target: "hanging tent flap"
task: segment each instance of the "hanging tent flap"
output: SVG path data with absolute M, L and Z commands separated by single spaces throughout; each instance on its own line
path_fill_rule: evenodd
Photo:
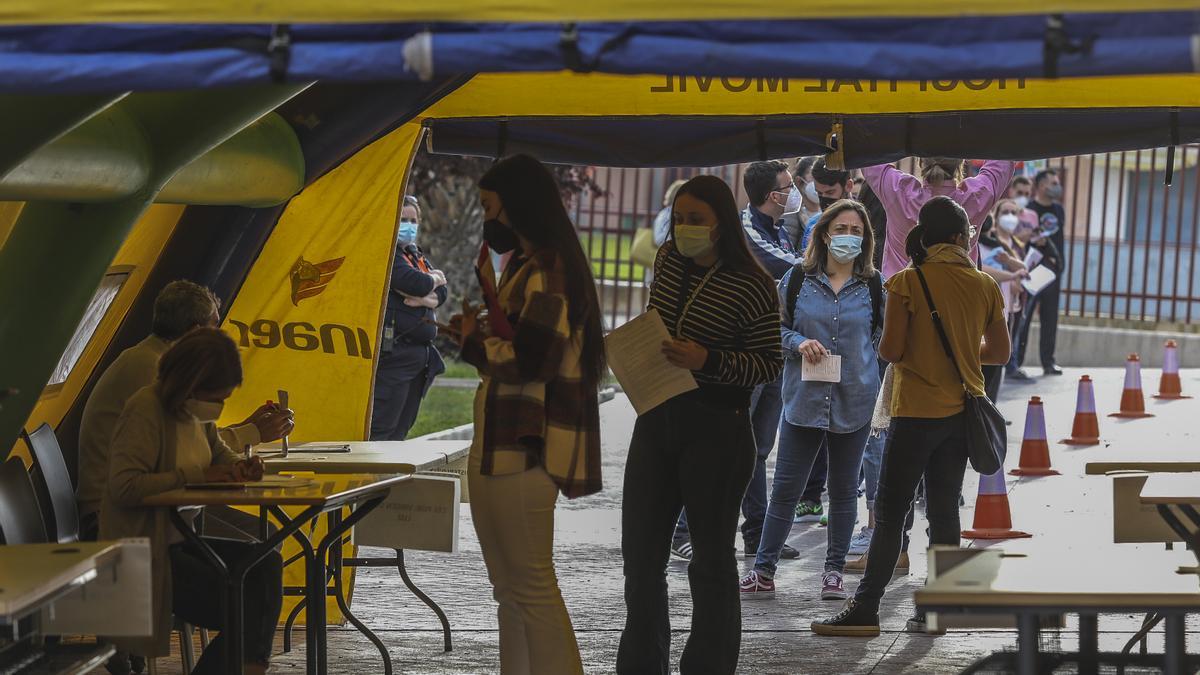
M 966 15 L 989 16 L 1059 12 L 1114 12 L 1196 10 L 1196 0 L 1144 0 L 1135 5 L 1127 0 L 1009 0 L 1003 3 L 933 3 L 921 0 L 808 0 L 800 11 L 794 3 L 781 3 L 776 0 L 663 0 L 651 3 L 640 0 L 612 0 L 590 3 L 575 3 L 566 9 L 561 0 L 462 0 L 450 4 L 441 0 L 406 0 L 402 2 L 381 2 L 377 0 L 258 0 L 248 3 L 241 0 L 195 0 L 184 3 L 173 0 L 7 0 L 0 9 L 0 24 L 68 24 L 122 22 L 170 23 L 215 23 L 467 21 L 613 21 L 767 19 L 787 19 L 800 12 L 810 17 L 937 17 Z
M 220 87 L 285 81 L 379 82 L 487 72 L 550 72 L 564 69 L 622 74 L 657 73 L 728 77 L 871 78 L 891 80 L 1020 77 L 1060 77 L 1197 72 L 1196 37 L 1200 30 L 1200 12 L 1194 11 L 1139 11 L 1067 14 L 1052 24 L 1043 11 L 1011 16 L 816 18 L 698 21 L 490 23 L 144 24 L 0 26 L 0 92 L 90 92 Z
M 641 117 L 469 119 L 430 119 L 431 149 L 434 153 L 496 157 L 502 133 L 505 154 L 525 152 L 552 163 L 636 167 L 704 167 L 776 158 L 829 153 L 823 141 L 835 119 L 843 124 L 841 142 L 847 166 L 854 168 L 895 161 L 906 156 L 958 156 L 1020 160 L 1171 145 L 1170 111 L 1158 109 L 1065 111 L 974 111 L 939 113 L 845 116 L 816 115 L 757 118 L 651 118 Z M 1178 111 L 1178 142 L 1200 142 L 1200 107 Z

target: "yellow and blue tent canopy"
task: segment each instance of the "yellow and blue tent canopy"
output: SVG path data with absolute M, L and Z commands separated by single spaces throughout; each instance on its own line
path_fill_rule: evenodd
M 347 254 L 331 242 L 276 260 L 271 241 L 286 228 L 291 238 L 390 226 L 380 194 L 371 218 L 313 213 L 317 193 L 354 202 L 368 186 L 359 163 L 380 171 L 408 167 L 422 135 L 433 151 L 491 156 L 526 150 L 548 161 L 621 166 L 702 165 L 828 152 L 835 143 L 850 167 L 921 154 L 1015 158 L 1130 149 L 1200 141 L 1200 76 L 1193 74 L 1198 2 L 1181 0 L 1048 2 L 1021 0 L 967 7 L 947 3 L 818 0 L 798 6 L 773 0 L 578 3 L 567 10 L 553 0 L 438 1 L 214 0 L 11 0 L 0 9 L 0 199 L 27 204 L 0 212 L 0 306 L 0 346 L 10 364 L 0 384 L 22 390 L 0 408 L 0 440 L 14 439 L 119 247 L 150 221 L 142 216 L 152 203 L 186 204 L 171 237 L 127 293 L 128 320 L 107 327 L 84 379 L 144 333 L 151 298 L 166 280 L 186 276 L 214 286 L 229 306 L 263 292 L 255 268 L 283 289 L 296 256 L 315 264 Z M 339 377 L 320 349 L 302 355 L 310 372 Z M 376 335 L 378 311 L 338 322 Z M 369 368 L 345 396 L 361 402 L 369 399 Z M 384 279 L 357 284 L 379 309 Z M 290 324 L 266 311 L 242 315 L 251 334 L 259 320 Z M 332 420 L 363 430 L 362 404 L 352 419 Z M 342 279 L 369 257 L 349 255 Z M 274 338 L 249 336 L 249 364 L 259 344 Z M 292 321 L 322 327 L 328 320 L 306 317 Z M 319 300 L 334 302 L 343 280 Z M 289 306 L 309 312 L 316 300 Z

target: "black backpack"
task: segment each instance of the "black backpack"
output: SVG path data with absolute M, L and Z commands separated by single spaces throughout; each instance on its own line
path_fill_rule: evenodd
M 872 308 L 872 328 L 871 335 L 874 336 L 881 329 L 883 322 L 883 294 L 881 277 L 877 271 L 874 276 L 868 279 L 868 286 Z M 786 311 L 791 311 L 795 306 L 805 273 L 800 264 L 794 266 L 786 288 Z

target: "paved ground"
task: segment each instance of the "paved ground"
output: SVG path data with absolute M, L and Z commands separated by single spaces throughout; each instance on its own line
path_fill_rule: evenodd
M 956 631 L 939 638 L 902 633 L 904 621 L 912 610 L 912 592 L 924 579 L 924 553 L 914 553 L 912 575 L 894 582 L 884 600 L 882 636 L 871 640 L 817 638 L 807 631 L 810 620 L 835 612 L 839 603 L 820 601 L 817 595 L 826 531 L 814 525 L 795 525 L 790 542 L 803 552 L 801 559 L 781 564 L 776 599 L 746 603 L 743 609 L 744 638 L 739 673 L 957 673 L 984 654 L 1016 646 L 1014 631 Z M 462 551 L 456 555 L 409 553 L 413 578 L 443 605 L 454 626 L 455 650 L 441 653 L 441 635 L 433 615 L 406 592 L 393 570 L 360 570 L 352 609 L 378 632 L 391 651 L 398 673 L 498 673 L 496 613 L 469 513 L 464 509 L 461 526 Z M 1111 542 L 1111 491 L 1106 478 L 1082 475 L 1088 451 L 1053 444 L 1069 433 L 1075 402 L 1075 387 L 1082 370 L 1069 370 L 1066 377 L 1040 380 L 1036 385 L 1007 387 L 1000 406 L 1011 419 L 1009 465 L 1016 466 L 1027 398 L 1035 393 L 1045 400 L 1053 462 L 1063 476 L 1008 481 L 1015 526 L 1036 534 L 1033 539 L 1000 543 L 1008 550 L 1052 550 L 1063 565 L 1104 564 L 1094 555 L 1094 545 Z M 587 672 L 612 672 L 617 642 L 624 621 L 619 533 L 621 478 L 634 415 L 626 399 L 620 396 L 602 407 L 606 489 L 596 496 L 559 504 L 556 550 L 561 585 L 578 634 Z M 1159 404 L 1148 398 L 1148 407 L 1160 415 L 1152 420 L 1118 422 L 1102 417 L 1101 428 L 1107 444 L 1125 448 L 1165 440 L 1194 442 L 1200 400 Z M 352 629 L 330 630 L 331 673 L 382 672 L 378 652 Z M 684 564 L 673 563 L 669 572 L 675 662 L 686 636 L 691 611 Z M 1093 370 L 1100 413 L 1112 412 L 1119 403 L 1123 376 L 1121 369 Z M 1139 624 L 1138 616 L 1101 618 L 1102 648 L 1116 650 Z M 1048 649 L 1073 649 L 1078 638 L 1070 621 L 1066 630 L 1042 638 Z M 301 672 L 303 668 L 303 646 L 277 658 L 275 672 Z M 963 526 L 971 522 L 977 479 L 968 471 Z M 918 519 L 912 551 L 923 550 L 923 523 Z M 1184 391 L 1200 392 L 1200 378 L 1185 375 Z M 1158 371 L 1146 371 L 1146 388 L 1156 388 Z M 178 660 L 171 660 L 159 672 L 178 668 Z M 1200 647 L 1200 636 L 1188 634 L 1194 648 Z M 1150 643 L 1161 650 L 1161 632 Z

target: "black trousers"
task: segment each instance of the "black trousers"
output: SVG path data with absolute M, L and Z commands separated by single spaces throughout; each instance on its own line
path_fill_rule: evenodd
M 683 673 L 733 673 L 737 666 L 741 633 L 741 618 L 737 563 L 734 545 L 740 506 L 756 462 L 756 447 L 747 408 L 723 409 L 707 404 L 694 393 L 673 399 L 637 418 L 625 472 L 622 514 L 622 538 L 627 616 L 618 651 L 617 672 L 627 674 L 670 673 L 670 628 L 666 576 L 671 538 L 681 507 L 686 507 L 693 551 L 688 570 L 693 605 L 692 628 L 679 665 Z
M 373 402 L 370 441 L 392 441 L 405 440 L 417 417 L 422 400 L 434 377 L 442 371 L 432 372 L 440 362 L 432 345 L 414 344 L 398 342 L 391 351 L 381 355 L 376 374 Z
M 170 546 L 169 553 L 173 585 L 173 613 L 179 619 L 195 626 L 222 631 L 204 651 L 192 672 L 201 675 L 224 673 L 226 665 L 222 585 L 218 574 L 206 561 L 199 550 L 190 543 L 183 542 Z M 278 552 L 272 551 L 246 574 L 244 588 L 244 647 L 245 661 L 266 664 L 270 661 L 274 634 L 282 607 L 282 559 Z M 222 560 L 229 561 L 241 558 L 252 545 L 243 542 L 207 537 L 205 541 Z
M 1039 353 L 1041 364 L 1045 369 L 1056 364 L 1056 349 L 1061 287 L 1059 282 L 1055 281 L 1052 285 L 1045 288 L 1034 298 L 1027 302 L 1021 321 L 1020 338 L 1015 348 L 1017 356 L 1016 367 L 1021 367 L 1025 359 L 1031 322 L 1036 310 L 1040 323 L 1039 340 Z
M 870 544 L 866 571 L 854 597 L 867 607 L 877 607 L 899 557 L 906 518 L 910 517 L 915 491 L 923 476 L 926 496 L 926 511 L 930 528 L 930 544 L 960 545 L 959 498 L 967 462 L 964 416 L 960 414 L 952 417 L 937 419 L 893 418 L 883 458 L 876 502 L 876 528 Z

